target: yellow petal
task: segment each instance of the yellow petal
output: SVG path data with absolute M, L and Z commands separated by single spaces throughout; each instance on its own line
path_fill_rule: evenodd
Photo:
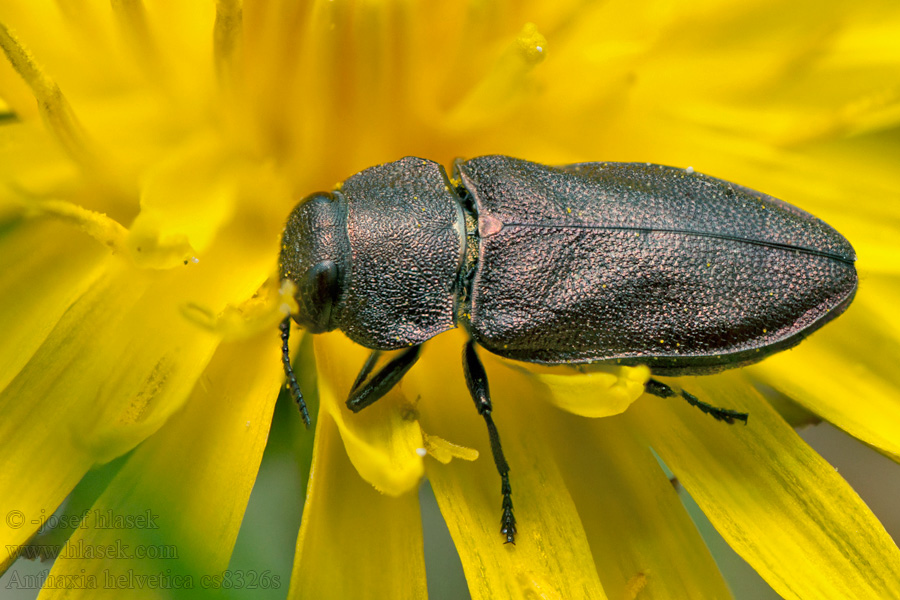
M 157 268 L 173 267 L 196 254 L 201 257 L 224 222 L 231 218 L 235 209 L 237 185 L 234 161 L 222 152 L 222 142 L 213 135 L 206 135 L 192 141 L 146 176 L 147 180 L 142 190 L 141 211 L 131 228 L 131 245 L 140 264 Z
M 583 598 L 602 599 L 606 597 L 597 575 L 586 535 L 558 464 L 547 450 L 551 440 L 545 437 L 529 391 L 498 375 L 492 382 L 493 414 L 510 468 L 512 495 L 518 526 L 517 545 L 505 544 L 499 531 L 501 511 L 500 479 L 493 462 L 485 423 L 476 410 L 462 377 L 462 335 L 447 333 L 431 341 L 420 363 L 410 371 L 406 385 L 422 394 L 421 407 L 423 426 L 429 431 L 455 443 L 478 449 L 480 457 L 472 462 L 456 460 L 446 464 L 428 460 L 428 475 L 438 503 L 460 555 L 473 600 L 500 598 Z M 488 369 L 488 375 L 499 374 L 497 369 Z
M 0 177 L 2 181 L 0 188 L 0 214 L 4 214 L 10 208 L 15 208 L 17 213 L 21 212 L 21 195 L 27 195 L 40 198 L 52 197 L 71 187 L 78 170 L 70 159 L 63 154 L 58 145 L 39 124 L 32 122 L 12 122 L 0 126 Z
M 149 285 L 123 273 L 124 266 L 115 259 L 107 257 L 101 276 L 65 313 L 30 360 L 0 394 L 0 408 L 5 416 L 0 423 L 0 451 L 7 459 L 0 475 L 0 497 L 13 508 L 25 511 L 54 510 L 90 465 L 117 457 L 153 433 L 183 403 L 215 348 L 215 338 L 198 334 L 179 321 L 175 327 L 170 320 L 179 318 L 174 310 L 160 311 L 164 296 L 158 292 L 147 294 Z M 35 523 L 11 532 L 13 543 L 20 543 L 36 529 Z
M 889 334 L 887 329 L 892 323 L 874 310 L 866 310 L 869 304 L 879 304 L 890 298 L 899 298 L 896 284 L 884 289 L 885 295 L 863 293 L 838 321 L 815 333 L 811 339 L 793 350 L 781 353 L 750 369 L 750 373 L 772 387 L 786 394 L 811 411 L 857 438 L 885 452 L 896 461 L 900 461 L 900 404 L 897 399 L 900 382 L 896 367 L 900 362 L 900 346 L 897 333 Z
M 240 235 L 232 235 L 208 251 L 208 260 L 200 265 L 153 273 L 136 271 L 131 263 L 109 256 L 98 261 L 96 266 L 82 272 L 86 280 L 73 282 L 73 288 L 81 293 L 72 299 L 70 289 L 50 295 L 49 309 L 63 312 L 56 323 L 38 324 L 37 331 L 45 336 L 38 348 L 26 344 L 32 355 L 0 393 L 0 451 L 7 459 L 0 475 L 0 496 L 10 509 L 30 513 L 54 510 L 91 464 L 107 461 L 127 451 L 156 431 L 184 403 L 218 343 L 218 338 L 197 328 L 181 316 L 181 303 L 190 298 L 221 311 L 228 303 L 251 296 L 268 274 L 258 266 L 270 261 Z M 13 530 L 3 527 L 4 543 L 22 544 L 38 527 L 30 521 Z M 36 228 L 34 245 L 43 243 L 39 236 L 56 230 Z M 32 292 L 28 278 L 18 277 L 22 292 Z M 20 313 L 34 322 L 35 314 L 29 306 Z M 28 300 L 13 289 L 7 298 Z M 36 256 L 48 261 L 48 257 L 37 251 Z
M 506 367 L 500 376 L 520 380 L 519 385 L 541 385 L 540 395 L 561 409 L 580 416 L 596 418 L 610 416 L 622 413 L 644 393 L 645 386 L 651 372 L 646 366 L 626 367 L 595 365 L 574 368 L 566 367 L 544 367 L 502 359 L 486 352 L 481 352 L 483 361 Z
M 95 455 L 96 460 L 105 461 L 117 456 L 157 429 L 168 416 L 181 405 L 215 348 L 216 338 L 193 328 L 180 317 L 170 287 L 135 278 L 130 268 L 113 258 L 107 258 L 103 275 L 65 314 L 45 342 L 0 397 L 4 410 L 10 410 L 4 424 L 22 429 L 18 419 L 25 417 L 23 403 L 38 414 L 50 410 L 64 416 L 56 434 L 72 438 Z M 70 361 L 57 361 L 60 351 L 71 357 Z M 41 431 L 31 425 L 28 430 Z
M 682 386 L 711 404 L 749 412 L 749 424 L 728 426 L 675 399 L 664 400 L 648 397 L 634 406 L 627 416 L 637 430 L 644 431 L 650 444 L 679 479 L 726 541 L 784 598 L 861 599 L 900 597 L 900 552 L 883 527 L 848 484 L 785 423 L 757 394 L 745 386 L 738 375 L 726 374 L 713 377 L 683 379 Z
M 625 418 L 587 420 L 557 413 L 541 420 L 542 426 L 549 426 L 555 439 L 551 447 L 575 502 L 590 543 L 598 573 L 609 598 L 647 598 L 680 600 L 685 598 L 724 599 L 731 595 L 709 551 L 680 500 L 676 491 L 646 444 L 640 441 Z
M 253 339 L 220 346 L 184 409 L 133 453 L 91 509 L 54 564 L 48 579 L 94 577 L 100 584 L 97 589 L 76 590 L 61 588 L 45 590 L 47 597 L 119 598 L 125 589 L 133 589 L 141 579 L 168 574 L 175 590 L 202 591 L 216 577 L 221 578 L 228 564 L 265 446 L 275 402 L 283 379 L 278 346 L 271 335 L 261 335 Z M 166 584 L 146 586 L 153 595 L 167 596 Z M 115 526 L 119 519 L 135 518 L 136 526 Z M 91 557 L 88 552 L 116 548 L 103 556 Z
M 516 37 L 496 60 L 484 77 L 448 112 L 441 124 L 445 127 L 456 132 L 469 130 L 490 123 L 494 123 L 516 103 L 534 91 L 528 87 L 528 79 L 535 67 L 542 63 L 547 53 L 547 41 L 534 23 L 526 23 Z
M 319 412 L 312 467 L 301 529 L 298 539 L 289 597 L 304 600 L 314 598 L 318 600 L 373 599 L 425 599 L 427 595 L 421 524 L 416 490 L 396 497 L 383 496 L 357 474 L 357 468 L 348 459 L 336 426 L 328 411 Z
M 0 310 L 0 325 L 6 333 L 0 343 L 0 404 L 4 417 L 0 422 L 0 451 L 4 457 L 4 467 L 0 472 L 0 509 L 5 514 L 16 513 L 22 516 L 21 522 L 0 523 L 0 538 L 5 548 L 22 545 L 38 528 L 40 514 L 52 513 L 95 460 L 69 432 L 73 423 L 49 418 L 64 409 L 65 400 L 54 396 L 34 396 L 24 390 L 10 393 L 9 387 L 15 387 L 14 380 L 52 332 L 62 317 L 102 273 L 104 250 L 92 240 L 59 223 L 42 221 L 9 224 L 0 241 L 0 282 L 4 289 L 18 291 L 4 296 L 4 303 Z M 0 563 L 0 570 L 4 569 L 13 557 L 8 552 Z M 44 381 L 48 374 L 35 372 Z
M 417 451 L 424 447 L 421 430 L 417 421 L 416 406 L 403 392 L 406 388 L 405 379 L 379 401 L 356 414 L 352 413 L 345 404 L 351 386 L 370 351 L 354 344 L 340 333 L 318 335 L 315 340 L 320 406 L 320 411 L 329 413 L 337 426 L 349 457 L 361 476 L 382 493 L 394 496 L 402 495 L 416 488 L 424 472 L 422 458 Z
M 44 219 L 25 222 L 8 223 L 0 236 L 0 289 L 16 290 L 16 294 L 7 294 L 0 298 L 0 331 L 4 332 L 0 345 L 0 390 L 6 387 L 32 356 L 51 331 L 62 315 L 85 291 L 99 275 L 99 267 L 106 252 L 92 240 L 64 224 L 53 220 Z
M 74 91 L 80 95 L 93 86 L 92 95 L 96 95 L 98 91 L 109 93 L 106 87 L 114 75 L 122 74 L 117 68 L 121 48 L 111 44 L 110 35 L 111 18 L 109 3 L 89 2 L 73 2 L 69 0 L 39 0 L 29 1 L 11 0 L 0 6 L 0 18 L 19 38 L 51 76 L 56 79 L 64 89 Z M 71 47 L 78 47 L 80 52 L 72 52 Z

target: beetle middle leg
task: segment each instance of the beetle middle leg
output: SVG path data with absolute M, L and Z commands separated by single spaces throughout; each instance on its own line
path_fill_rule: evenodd
M 479 412 L 485 420 L 488 430 L 491 448 L 496 467 L 501 477 L 502 508 L 501 527 L 500 533 L 506 536 L 506 543 L 515 544 L 516 524 L 511 497 L 511 488 L 509 478 L 509 467 L 502 450 L 499 435 L 491 415 L 492 411 L 492 406 L 486 373 L 474 347 L 474 341 L 470 339 L 465 346 L 463 356 L 463 364 L 465 377 L 469 390 Z
M 404 349 L 386 365 L 370 378 L 369 377 L 382 351 L 375 350 L 366 361 L 356 379 L 351 389 L 347 404 L 351 411 L 357 412 L 377 401 L 391 390 L 402 378 L 420 357 L 421 344 Z
M 682 389 L 679 395 L 692 406 L 693 406 L 716 419 L 727 423 L 732 424 L 736 421 L 741 421 L 746 424 L 749 416 L 748 414 L 731 409 L 716 407 L 700 400 L 692 394 Z M 661 398 L 670 398 L 678 395 L 670 386 L 654 379 L 649 379 L 646 385 L 646 392 Z

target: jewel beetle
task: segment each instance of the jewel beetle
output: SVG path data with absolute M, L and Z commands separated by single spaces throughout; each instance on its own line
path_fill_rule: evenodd
M 291 319 L 313 334 L 339 329 L 353 341 L 373 350 L 353 386 L 347 404 L 356 413 L 385 395 L 416 362 L 422 343 L 443 332 L 460 326 L 470 335 L 461 359 L 468 388 L 488 428 L 494 460 L 501 479 L 502 507 L 501 532 L 508 544 L 516 538 L 508 467 L 494 423 L 487 376 L 474 346 L 513 360 L 551 365 L 613 362 L 624 365 L 648 365 L 653 375 L 701 375 L 746 365 L 793 346 L 845 310 L 857 291 L 856 254 L 847 240 L 823 221 L 771 196 L 691 170 L 641 163 L 586 163 L 551 167 L 498 155 L 455 161 L 451 178 L 440 164 L 414 156 L 373 167 L 350 177 L 336 191 L 315 193 L 302 200 L 291 213 L 282 236 L 280 278 L 294 282 L 298 311 L 281 322 L 283 363 L 289 386 L 308 426 L 310 420 L 290 362 L 288 347 Z M 710 406 L 684 390 L 682 398 L 719 420 L 747 420 L 746 413 Z M 651 378 L 646 391 L 664 398 L 677 395 L 668 385 Z M 401 350 L 374 374 L 380 351 Z

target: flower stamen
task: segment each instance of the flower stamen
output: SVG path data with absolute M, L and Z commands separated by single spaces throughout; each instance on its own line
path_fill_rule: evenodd
M 217 74 L 221 85 L 226 89 L 231 86 L 235 76 L 236 58 L 240 49 L 241 34 L 243 25 L 243 16 L 240 0 L 216 0 L 216 16 L 213 35 L 214 41 L 214 56 Z
M 55 136 L 64 150 L 80 165 L 95 168 L 97 160 L 88 136 L 56 82 L 47 76 L 31 55 L 11 33 L 4 24 L 0 23 L 0 47 L 6 55 L 12 66 L 30 88 L 37 102 L 39 111 L 46 125 Z
M 527 89 L 528 78 L 534 68 L 544 60 L 548 41 L 539 33 L 535 24 L 527 23 L 513 42 L 509 45 L 486 75 L 448 114 L 448 127 L 474 127 L 494 119 L 500 114 L 508 111 L 510 107 L 523 97 Z
M 774 138 L 774 143 L 784 146 L 794 146 L 815 141 L 859 134 L 893 120 L 900 109 L 900 86 L 891 86 L 884 89 L 861 96 L 852 100 L 836 109 L 795 124 L 779 137 Z
M 111 249 L 114 254 L 128 256 L 126 241 L 128 236 L 128 230 L 119 223 L 105 214 L 90 210 L 71 202 L 59 200 L 45 200 L 41 201 L 25 200 L 26 206 L 37 214 L 42 214 L 51 216 L 75 225 L 88 235 Z
M 164 81 L 159 63 L 160 54 L 155 46 L 147 20 L 147 15 L 142 0 L 111 0 L 111 7 L 130 46 L 134 52 L 135 58 L 144 69 L 160 82 Z

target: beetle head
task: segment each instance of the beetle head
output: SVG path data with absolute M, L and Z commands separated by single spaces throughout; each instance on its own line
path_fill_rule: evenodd
M 342 279 L 345 273 L 350 248 L 346 230 L 347 202 L 339 193 L 320 192 L 308 196 L 295 207 L 289 218 L 283 234 L 280 261 L 281 280 L 291 280 L 296 286 L 295 298 L 299 307 L 298 313 L 290 316 L 300 325 L 313 333 L 322 333 L 336 328 L 335 310 L 342 290 Z

